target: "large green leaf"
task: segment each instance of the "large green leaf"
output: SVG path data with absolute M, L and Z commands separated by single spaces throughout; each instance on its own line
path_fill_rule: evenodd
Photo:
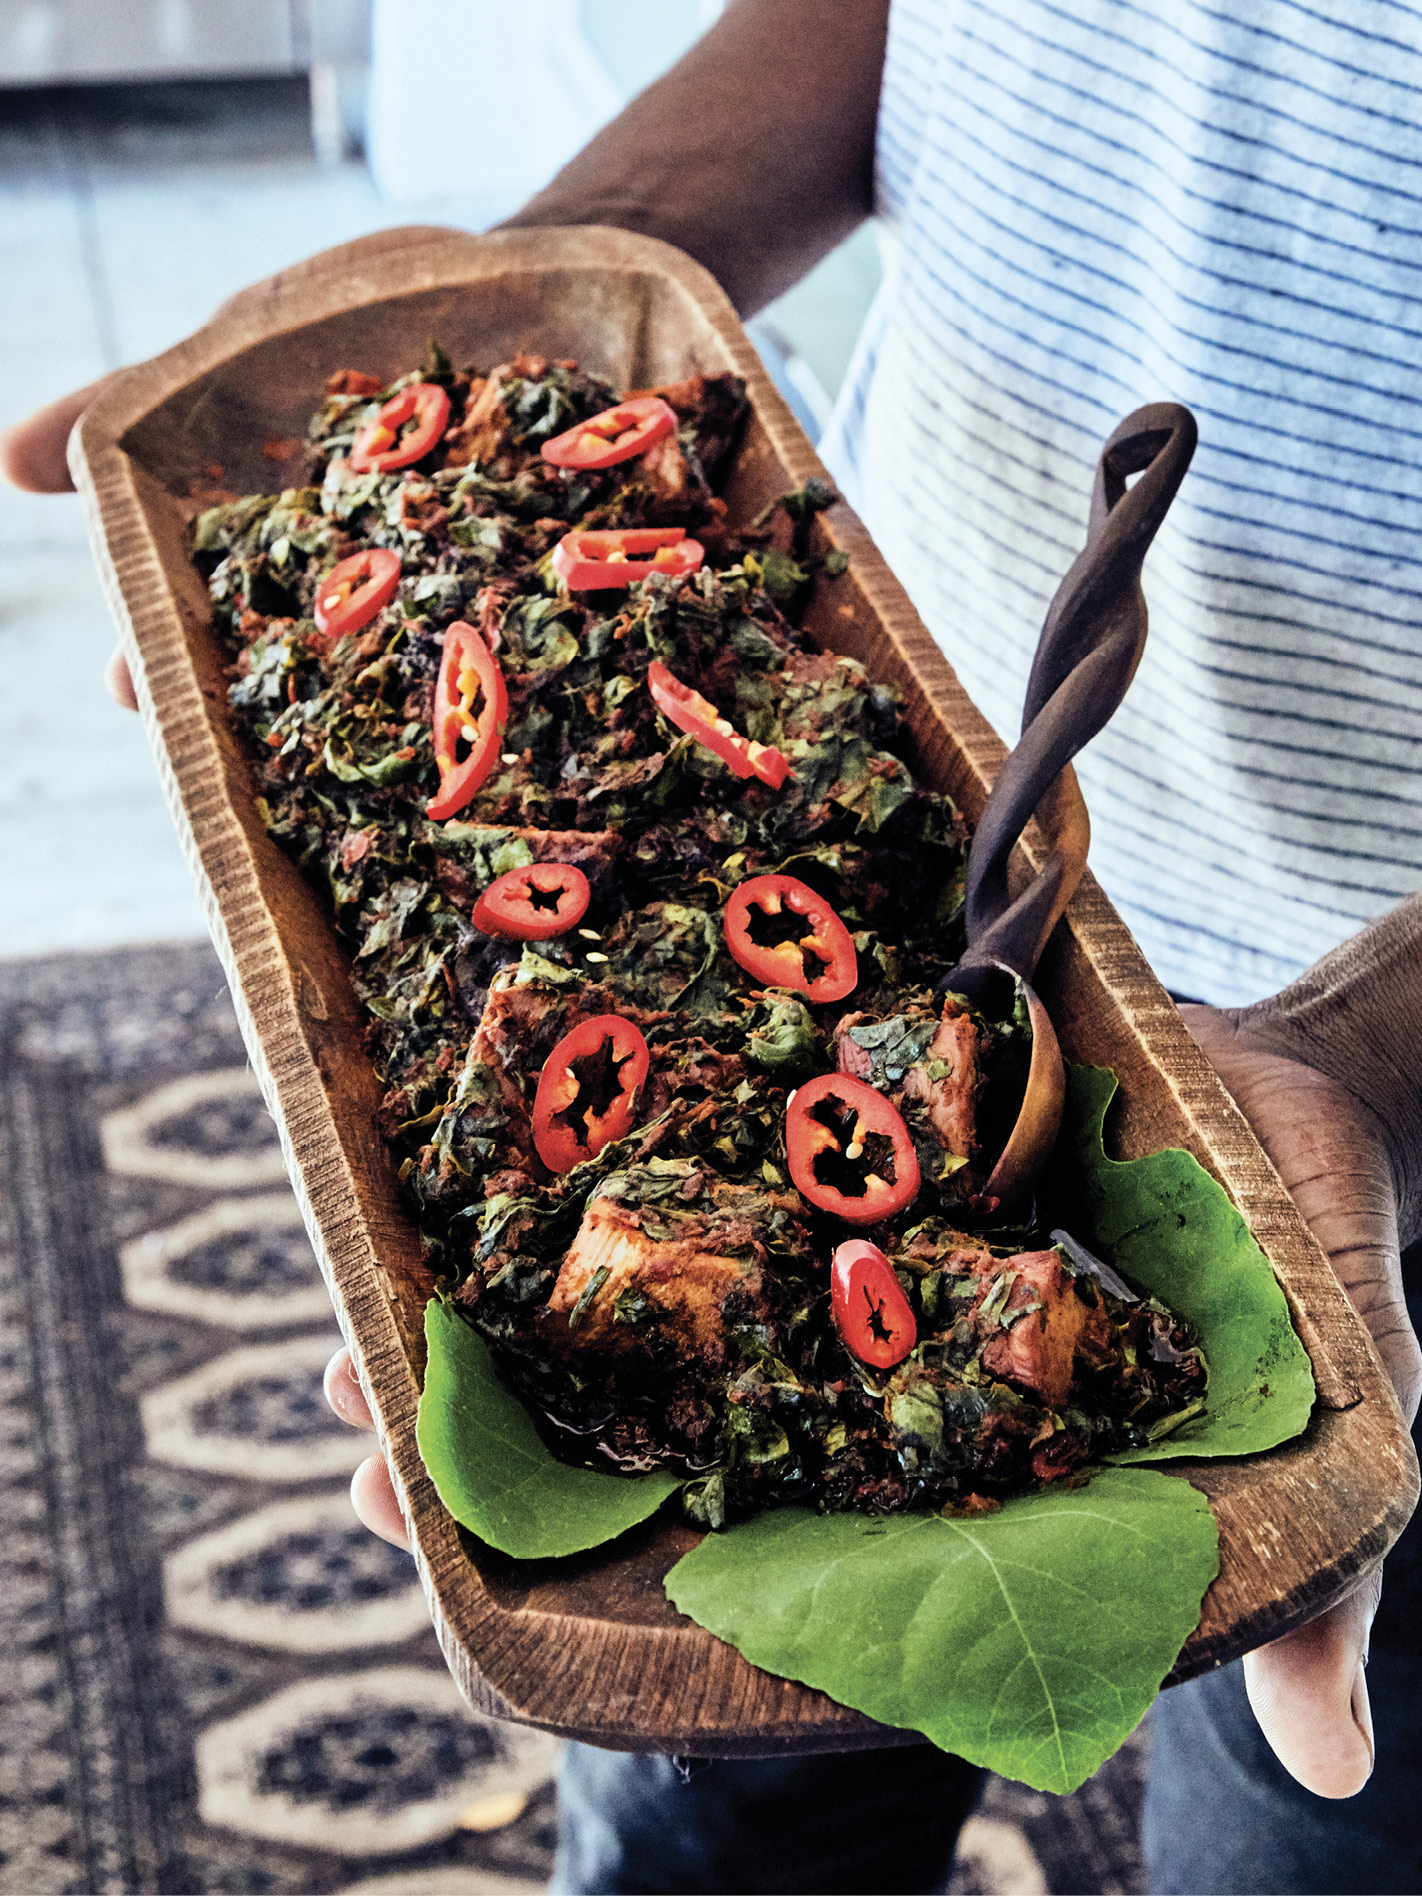
M 579 1552 L 607 1542 L 651 1515 L 681 1484 L 677 1477 L 659 1472 L 631 1479 L 569 1466 L 557 1460 L 541 1439 L 521 1401 L 498 1380 L 485 1342 L 450 1306 L 435 1299 L 426 1308 L 428 1364 L 417 1420 L 417 1444 L 436 1490 L 454 1518 L 492 1546 L 515 1558 L 547 1558 Z
M 1187 1456 L 1232 1456 L 1264 1451 L 1292 1437 L 1307 1424 L 1315 1394 L 1308 1357 L 1292 1326 L 1285 1298 L 1261 1249 L 1222 1187 L 1183 1150 L 1169 1149 L 1131 1161 L 1115 1162 L 1104 1153 L 1103 1123 L 1118 1082 L 1109 1068 L 1072 1068 L 1066 1109 L 1050 1190 L 1062 1223 L 1136 1287 L 1154 1294 L 1197 1329 L 1209 1369 L 1206 1411 L 1150 1446 L 1112 1458 L 1124 1462 Z
M 1201 1597 L 1218 1569 L 1216 1530 L 1205 1497 L 1183 1480 L 1143 1470 L 1104 1470 L 1082 1490 L 1054 1489 L 1013 1501 L 998 1514 L 955 1520 L 928 1515 L 875 1518 L 782 1509 L 705 1539 L 673 1568 L 665 1585 L 674 1605 L 768 1671 L 809 1684 L 885 1723 L 922 1732 L 940 1747 L 1039 1789 L 1065 1793 L 1078 1787 L 1134 1730 L 1199 1617 Z

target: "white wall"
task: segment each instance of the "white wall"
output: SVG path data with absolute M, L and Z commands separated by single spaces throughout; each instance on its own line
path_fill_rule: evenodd
M 442 200 L 458 201 L 463 216 L 493 223 L 538 189 L 633 95 L 674 62 L 719 12 L 719 0 L 498 0 L 375 0 L 367 147 L 370 168 L 382 196 L 393 203 L 436 211 Z

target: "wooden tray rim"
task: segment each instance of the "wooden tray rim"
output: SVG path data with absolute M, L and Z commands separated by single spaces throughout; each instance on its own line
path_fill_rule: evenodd
M 122 635 L 168 801 L 236 1002 L 240 1024 L 340 1323 L 375 1413 L 407 1514 L 417 1523 L 416 1562 L 446 1655 L 459 1685 L 480 1708 L 612 1744 L 637 1745 L 637 1701 L 649 1662 L 643 1630 L 629 1625 L 610 1634 L 590 1671 L 566 1682 L 585 1706 L 600 1700 L 599 1717 L 570 1725 L 549 1712 L 558 1680 L 541 1708 L 501 1689 L 576 1635 L 582 1622 L 548 1614 L 511 1614 L 491 1604 L 427 1479 L 413 1441 L 418 1382 L 394 1315 L 395 1289 L 380 1259 L 379 1238 L 359 1215 L 360 1192 L 335 1128 L 310 1034 L 324 1011 L 274 930 L 256 861 L 226 799 L 212 719 L 186 655 L 186 635 L 120 439 L 154 406 L 253 345 L 352 309 L 352 301 L 381 302 L 498 275 L 596 266 L 668 277 L 698 306 L 747 387 L 770 444 L 796 483 L 826 472 L 760 364 L 727 299 L 705 271 L 671 247 L 623 231 L 582 230 L 434 236 L 416 253 L 400 252 L 398 284 L 372 289 L 365 266 L 352 260 L 244 295 L 184 344 L 128 372 L 82 417 L 70 449 L 109 599 Z M 1395 1495 L 1336 1581 L 1340 1593 L 1395 1536 L 1410 1513 L 1416 1478 L 1410 1447 L 1374 1348 L 1252 1134 L 1154 982 L 1160 1006 L 1132 1024 L 1143 1041 L 1169 1040 L 1173 1065 L 1156 1065 L 1200 1135 L 1204 1158 L 1250 1221 L 1284 1286 L 1319 1378 L 1322 1418 L 1341 1425 L 1364 1404 L 1391 1417 L 1395 1453 L 1388 1474 Z M 687 1748 L 755 1750 L 913 1741 L 798 1685 L 767 1676 L 690 1623 L 653 1630 L 658 1675 L 696 1675 L 704 1716 L 679 1733 Z M 1006 749 L 966 696 L 862 525 L 842 502 L 826 519 L 910 675 L 934 705 L 953 704 L 952 729 L 981 799 Z M 1122 955 L 1139 952 L 1089 876 L 1067 920 L 1077 946 L 1108 992 L 1119 993 Z M 1186 1647 L 1182 1675 L 1232 1655 Z M 1171 1463 L 1161 1470 L 1206 1480 L 1221 1464 Z M 727 1736 L 753 1710 L 758 1738 L 747 1747 Z M 246 995 L 259 987 L 269 1024 L 263 1036 Z M 1278 1253 L 1292 1249 L 1296 1268 L 1281 1271 Z M 1027 858 L 1039 857 L 1042 839 L 1028 835 Z

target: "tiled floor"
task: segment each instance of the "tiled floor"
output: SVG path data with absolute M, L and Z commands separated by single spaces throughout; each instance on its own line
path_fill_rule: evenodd
M 198 325 L 225 296 L 303 255 L 402 220 L 398 209 L 381 202 L 359 162 L 322 171 L 312 159 L 303 82 L 273 81 L 0 95 L 0 362 L 0 426 L 112 367 L 167 348 Z M 141 729 L 107 699 L 100 674 L 114 640 L 74 498 L 37 498 L 0 488 L 0 660 L 6 684 L 0 727 L 0 953 L 15 955 L 200 935 L 203 923 L 162 804 Z M 803 352 L 822 381 L 836 386 L 876 277 L 872 238 L 866 231 L 769 314 L 777 331 Z M 445 222 L 462 222 L 454 201 L 440 208 Z

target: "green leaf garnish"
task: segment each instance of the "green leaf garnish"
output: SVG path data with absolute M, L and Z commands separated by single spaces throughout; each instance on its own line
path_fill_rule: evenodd
M 1209 1371 L 1205 1410 L 1149 1445 L 1111 1457 L 1120 1463 L 1186 1456 L 1231 1456 L 1262 1452 L 1296 1435 L 1308 1422 L 1314 1398 L 1314 1381 L 1306 1352 L 1290 1322 L 1287 1303 L 1265 1256 L 1225 1191 L 1188 1152 L 1172 1148 L 1125 1163 L 1109 1159 L 1103 1145 L 1103 1119 L 1119 1084 L 1109 1068 L 1069 1068 L 1066 1114 L 1052 1172 L 1050 1195 L 1068 1229 L 1105 1257 L 1134 1287 L 1157 1297 L 1196 1329 Z
M 809 1684 L 887 1724 L 919 1731 L 946 1750 L 1048 1792 L 1067 1793 L 1081 1785 L 1135 1728 L 1199 1617 L 1201 1597 L 1218 1569 L 1217 1534 L 1205 1497 L 1183 1481 L 1143 1470 L 1105 1470 L 1083 1490 L 1055 1489 L 1012 1501 L 998 1514 L 971 1517 L 819 1515 L 800 1509 L 778 1510 L 706 1539 L 673 1568 L 665 1585 L 674 1605 L 768 1671 Z
M 435 1298 L 426 1308 L 428 1361 L 417 1421 L 418 1448 L 439 1496 L 454 1518 L 491 1546 L 517 1559 L 546 1558 L 576 1553 L 603 1544 L 652 1515 L 681 1484 L 676 1476 L 658 1472 L 632 1478 L 569 1466 L 557 1460 L 543 1442 L 521 1401 L 498 1380 L 485 1341 L 448 1305 Z

